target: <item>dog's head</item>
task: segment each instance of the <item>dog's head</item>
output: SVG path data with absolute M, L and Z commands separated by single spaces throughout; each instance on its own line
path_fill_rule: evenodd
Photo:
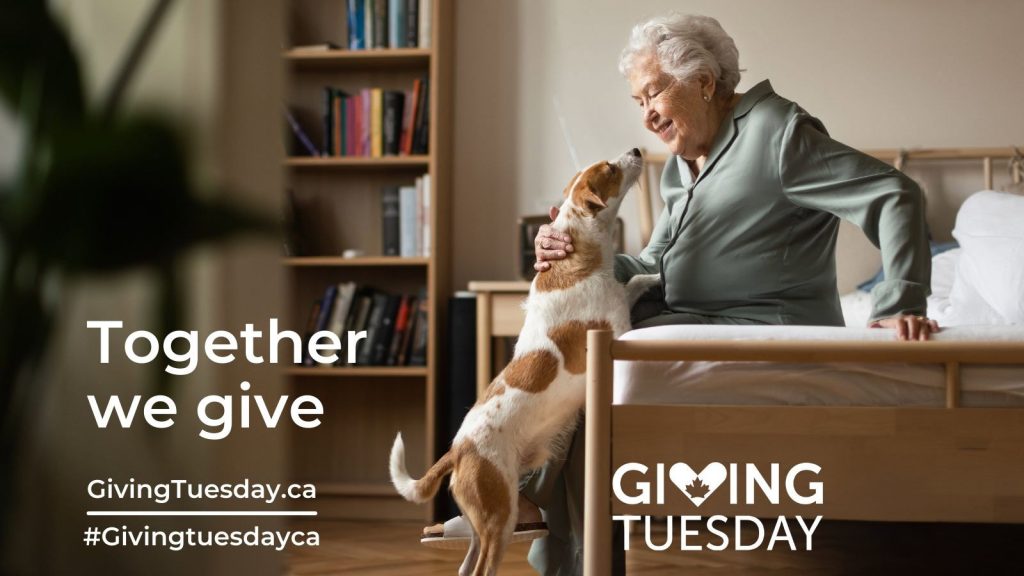
M 614 219 L 624 196 L 635 183 L 640 174 L 643 162 L 638 148 L 634 148 L 613 160 L 595 163 L 575 175 L 563 192 L 566 201 L 577 216 L 610 221 Z

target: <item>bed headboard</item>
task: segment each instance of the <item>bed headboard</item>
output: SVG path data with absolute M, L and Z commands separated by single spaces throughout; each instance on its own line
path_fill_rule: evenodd
M 928 216 L 930 228 L 937 239 L 948 240 L 960 203 L 970 194 L 981 189 L 1023 192 L 1024 158 L 1017 147 L 988 147 L 984 148 L 916 148 L 866 149 L 865 153 L 889 163 L 913 177 L 920 183 L 929 201 Z M 859 283 L 874 275 L 880 265 L 877 251 L 855 227 L 843 221 L 837 252 L 837 262 L 840 293 L 848 292 Z M 663 209 L 658 188 L 661 173 L 670 156 L 664 153 L 643 150 L 645 165 L 636 191 L 640 245 L 645 247 L 653 230 L 655 215 Z M 936 168 L 962 171 L 966 164 L 972 172 L 980 168 L 980 179 L 962 177 L 949 182 L 933 173 Z M 1005 167 L 1006 172 L 998 176 L 994 166 Z

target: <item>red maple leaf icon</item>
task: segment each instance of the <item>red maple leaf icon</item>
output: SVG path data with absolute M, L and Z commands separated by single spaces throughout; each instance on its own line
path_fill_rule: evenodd
M 686 487 L 685 492 L 692 498 L 704 498 L 708 495 L 709 488 L 700 478 L 699 476 L 696 476 L 692 482 Z

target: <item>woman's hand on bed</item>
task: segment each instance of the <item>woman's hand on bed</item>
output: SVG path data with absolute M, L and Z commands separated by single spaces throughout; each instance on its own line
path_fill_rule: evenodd
M 567 254 L 573 251 L 572 240 L 570 236 L 547 225 L 541 226 L 535 239 L 535 249 L 536 261 L 534 267 L 537 271 L 541 272 L 550 268 L 550 260 L 557 260 L 565 258 Z M 557 218 L 559 211 L 558 207 L 551 207 L 548 214 L 553 222 Z
M 868 325 L 872 328 L 895 328 L 897 331 L 897 338 L 900 340 L 918 340 L 923 341 L 928 340 L 931 334 L 941 331 L 937 321 L 922 316 L 906 315 L 899 315 L 893 317 L 877 320 Z

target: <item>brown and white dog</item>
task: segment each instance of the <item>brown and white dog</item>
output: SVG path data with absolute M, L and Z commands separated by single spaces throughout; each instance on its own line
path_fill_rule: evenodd
M 391 478 L 398 492 L 409 501 L 423 503 L 434 496 L 444 475 L 451 473 L 451 492 L 475 531 L 460 575 L 494 575 L 511 538 L 517 517 L 519 476 L 542 466 L 550 457 L 555 444 L 574 427 L 578 413 L 585 403 L 585 342 L 587 329 L 612 329 L 617 336 L 629 329 L 629 304 L 625 287 L 615 280 L 613 272 L 614 245 L 612 231 L 621 200 L 640 175 L 642 160 L 636 148 L 611 162 L 599 162 L 576 174 L 563 193 L 565 198 L 553 227 L 570 235 L 575 249 L 563 260 L 552 261 L 550 269 L 536 275 L 524 306 L 527 315 L 511 361 L 489 386 L 485 394 L 467 414 L 451 447 L 418 481 L 411 478 L 406 470 L 402 436 L 397 435 L 390 457 Z M 630 283 L 630 301 L 642 290 Z

